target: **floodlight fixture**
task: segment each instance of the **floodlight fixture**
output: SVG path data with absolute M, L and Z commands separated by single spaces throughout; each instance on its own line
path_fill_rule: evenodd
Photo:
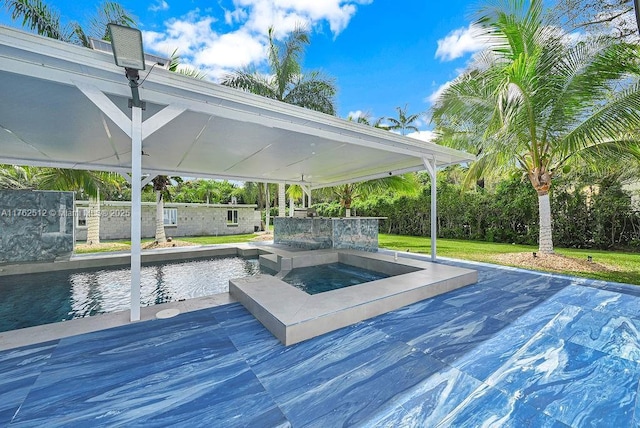
M 139 70 L 145 70 L 145 61 L 142 40 L 142 34 L 140 30 L 133 28 L 111 23 L 108 26 L 109 35 L 116 65 L 125 68 L 125 74 L 129 81 L 132 93 L 132 99 L 129 106 L 140 107 L 144 109 L 144 104 L 140 99 L 138 90 Z

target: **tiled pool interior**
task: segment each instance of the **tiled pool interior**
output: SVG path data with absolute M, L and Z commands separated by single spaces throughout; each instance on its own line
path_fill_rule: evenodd
M 238 303 L 178 315 L 173 319 L 149 321 L 0 352 L 0 426 L 188 426 L 331 427 L 336 426 L 399 427 L 474 426 L 553 427 L 574 426 L 631 427 L 640 425 L 637 411 L 640 370 L 640 287 L 545 275 L 518 270 L 445 262 L 480 270 L 480 282 L 289 347 L 284 346 Z
M 389 275 L 341 263 L 331 263 L 292 269 L 282 280 L 309 294 L 315 294 L 333 290 L 389 277 Z
M 101 314 L 126 310 L 130 308 L 130 267 L 113 266 L 104 268 L 90 268 L 4 276 L 0 276 L 0 332 Z M 236 256 L 221 257 L 207 257 L 176 261 L 146 263 L 141 269 L 141 307 L 228 292 L 228 279 L 253 275 L 261 272 L 258 259 Z

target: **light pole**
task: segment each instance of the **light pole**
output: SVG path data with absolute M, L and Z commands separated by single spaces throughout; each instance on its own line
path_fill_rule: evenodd
M 142 111 L 146 106 L 140 99 L 138 88 L 139 70 L 145 70 L 145 63 L 141 32 L 137 29 L 114 24 L 108 24 L 108 30 L 111 38 L 112 48 L 116 65 L 123 67 L 131 89 L 132 97 L 128 102 L 131 109 L 131 138 L 132 142 L 131 161 L 131 291 L 131 308 L 130 317 L 131 321 L 140 321 L 140 289 L 141 267 L 141 213 L 142 149 Z

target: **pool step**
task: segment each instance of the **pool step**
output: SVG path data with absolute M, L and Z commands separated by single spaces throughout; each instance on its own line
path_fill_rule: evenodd
M 282 279 L 292 270 L 282 270 L 278 272 L 274 277 L 278 279 Z
M 265 254 L 259 256 L 259 261 L 260 265 L 265 267 L 273 271 L 278 272 L 280 271 L 280 265 L 277 254 Z
M 288 257 L 284 257 L 280 255 L 274 254 L 267 254 L 263 255 L 260 255 L 259 258 L 260 265 L 276 272 L 283 270 L 287 270 L 287 271 L 292 269 L 292 259 Z

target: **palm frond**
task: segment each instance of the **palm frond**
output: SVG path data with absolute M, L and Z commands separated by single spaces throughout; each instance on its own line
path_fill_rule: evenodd
M 336 114 L 335 100 L 336 88 L 333 80 L 322 76 L 319 72 L 315 71 L 306 75 L 301 72 L 300 60 L 305 47 L 309 42 L 309 36 L 304 28 L 298 27 L 290 34 L 282 46 L 276 42 L 275 31 L 272 26 L 268 32 L 269 45 L 267 54 L 271 73 L 267 76 L 258 73 L 254 70 L 243 70 L 234 72 L 227 75 L 222 79 L 221 84 L 240 89 L 259 95 L 333 115 Z
M 3 2 L 6 8 L 9 12 L 13 21 L 22 19 L 22 26 L 36 32 L 41 35 L 51 38 L 60 40 L 69 41 L 68 34 L 65 33 L 60 23 L 60 18 L 59 13 L 51 8 L 40 0 L 4 0 Z
M 336 111 L 333 99 L 334 99 L 336 91 L 332 80 L 323 78 L 317 73 L 312 73 L 309 78 L 303 78 L 298 81 L 286 95 L 283 100 L 285 102 L 328 114 L 335 115 Z
M 113 23 L 125 26 L 135 26 L 135 19 L 129 12 L 118 3 L 108 1 L 104 1 L 97 9 L 96 14 L 89 20 L 89 36 L 98 39 L 110 41 L 107 24 Z
M 171 53 L 170 58 L 169 71 L 175 72 L 183 75 L 197 79 L 204 79 L 207 74 L 195 68 L 183 65 L 180 60 L 180 56 L 177 52 L 177 48 Z
M 277 92 L 270 80 L 264 76 L 255 72 L 247 71 L 238 71 L 228 74 L 222 78 L 221 83 L 222 85 L 231 87 L 255 94 L 263 96 L 268 98 L 277 99 Z
M 601 145 L 610 145 L 618 141 L 623 147 L 628 140 L 630 130 L 636 130 L 631 133 L 634 137 L 632 141 L 639 141 L 640 137 L 637 132 L 640 128 L 640 111 L 638 107 L 640 103 L 640 82 L 637 82 L 619 93 L 610 101 L 594 109 L 591 114 L 583 119 L 581 123 L 563 137 L 561 141 L 561 155 L 564 160 L 573 153 L 577 153 L 591 147 Z

